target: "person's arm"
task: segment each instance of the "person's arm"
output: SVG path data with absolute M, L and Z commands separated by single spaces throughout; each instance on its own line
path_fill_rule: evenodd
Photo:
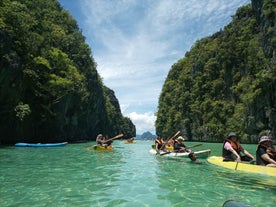
M 254 155 L 253 157 L 248 151 L 244 149 L 243 152 L 246 156 L 250 157 L 251 159 L 255 161 Z
M 274 160 L 270 158 L 268 154 L 264 154 L 260 156 L 262 157 L 261 158 L 266 161 L 270 163 L 271 164 L 272 164 L 276 165 L 276 161 L 274 161 Z
M 232 148 L 230 151 L 233 153 L 231 154 L 233 154 L 237 157 L 236 161 L 240 162 L 241 160 L 241 159 L 238 153 Z
M 237 157 L 237 159 L 236 160 L 240 162 L 241 160 L 240 156 L 239 155 L 233 148 L 229 142 L 227 142 L 224 144 L 224 148 L 229 151 Z
M 186 147 L 184 143 L 180 148 L 182 151 L 186 151 Z

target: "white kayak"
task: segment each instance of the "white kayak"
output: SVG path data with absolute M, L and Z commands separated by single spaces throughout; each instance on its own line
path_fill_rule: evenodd
M 162 152 L 158 154 L 157 153 L 155 149 L 150 149 L 149 152 L 150 154 L 157 155 L 164 157 L 180 157 L 189 158 L 189 154 L 191 153 L 185 152 Z M 207 150 L 194 151 L 194 155 L 195 154 L 197 158 L 204 158 L 209 157 L 209 156 L 211 152 L 211 150 L 209 149 L 205 149 Z

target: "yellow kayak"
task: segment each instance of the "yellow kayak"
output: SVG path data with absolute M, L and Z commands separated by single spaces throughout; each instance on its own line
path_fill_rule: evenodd
M 207 161 L 212 164 L 226 168 L 238 171 L 241 171 L 251 173 L 259 174 L 263 175 L 272 176 L 276 177 L 276 168 L 257 165 L 241 162 L 237 162 L 231 161 L 224 162 L 222 157 L 216 156 L 212 156 L 208 158 Z
M 137 141 L 132 141 L 130 142 L 128 141 L 124 141 L 125 144 L 135 144 L 136 142 Z
M 170 151 L 173 151 L 174 150 L 173 146 L 166 145 L 165 148 Z M 152 149 L 155 149 L 155 145 L 152 145 Z
M 103 151 L 109 151 L 114 149 L 114 147 L 110 145 L 111 146 L 103 147 L 105 146 L 93 145 L 95 146 L 88 147 L 86 148 L 90 150 Z

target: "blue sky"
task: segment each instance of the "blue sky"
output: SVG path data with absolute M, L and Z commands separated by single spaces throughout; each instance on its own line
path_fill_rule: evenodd
M 130 118 L 136 127 L 137 135 L 147 131 L 155 134 L 155 130 L 154 123 L 156 118 L 154 114 L 157 110 L 159 96 L 161 92 L 163 84 L 172 65 L 182 58 L 186 52 L 190 50 L 195 41 L 212 34 L 221 29 L 230 22 L 238 7 L 249 4 L 251 0 L 59 0 L 64 9 L 68 10 L 77 21 L 81 31 L 86 38 L 86 42 L 91 48 L 93 57 L 97 63 L 97 70 L 103 79 L 104 84 L 114 91 L 119 101 L 123 115 Z

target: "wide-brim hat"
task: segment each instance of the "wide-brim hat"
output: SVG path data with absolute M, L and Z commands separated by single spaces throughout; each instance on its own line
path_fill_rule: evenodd
M 260 139 L 259 143 L 266 142 L 264 141 L 268 141 L 272 142 L 272 141 L 269 136 L 262 136 Z
M 184 141 L 185 139 L 181 136 L 180 136 L 175 140 L 180 140 Z

